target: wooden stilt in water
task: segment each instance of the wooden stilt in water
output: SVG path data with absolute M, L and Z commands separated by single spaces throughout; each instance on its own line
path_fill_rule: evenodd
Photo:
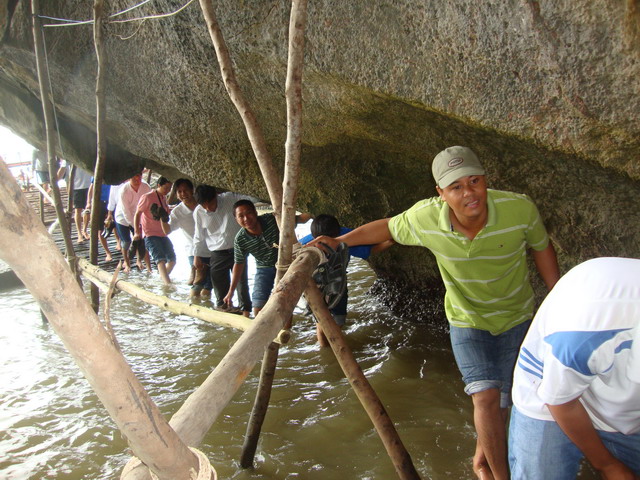
M 285 162 L 284 189 L 282 201 L 282 219 L 280 223 L 280 232 L 277 276 L 277 281 L 285 271 L 291 261 L 293 244 L 297 242 L 295 235 L 295 218 L 298 188 L 302 126 L 302 75 L 304 51 L 304 31 L 306 22 L 307 0 L 293 0 L 291 8 L 289 30 L 288 64 L 285 91 L 287 106 L 287 137 L 285 151 Z M 241 457 L 241 467 L 248 468 L 252 466 L 261 430 L 268 408 L 279 352 L 278 345 L 271 345 L 264 353 L 263 362 L 258 390 L 248 425 Z
M 104 84 L 106 61 L 106 55 L 103 45 L 104 16 L 104 0 L 94 0 L 94 44 L 96 52 L 97 64 L 96 87 L 96 142 L 97 148 L 91 204 L 90 253 L 90 262 L 96 266 L 98 262 L 98 234 L 102 229 L 100 224 L 102 205 L 100 201 L 106 157 L 106 110 Z M 99 312 L 99 291 L 98 286 L 91 284 L 91 300 L 94 311 Z
M 342 369 L 377 431 L 383 443 L 400 479 L 407 480 L 413 480 L 420 479 L 411 459 L 382 403 L 365 376 L 347 344 L 340 328 L 335 322 L 326 304 L 322 294 L 315 283 L 311 280 L 305 292 L 305 296 L 315 317 L 318 321 Z
M 38 77 L 44 120 L 49 168 L 50 184 L 52 189 L 54 204 L 62 232 L 65 243 L 67 259 L 73 272 L 76 273 L 76 259 L 72 242 L 70 236 L 69 224 L 65 215 L 62 204 L 60 192 L 57 182 L 57 165 L 55 154 L 53 128 L 53 108 L 50 99 L 50 91 L 46 86 L 45 80 L 48 78 L 48 71 L 46 63 L 44 60 L 44 44 L 42 36 L 43 35 L 39 13 L 39 0 L 32 0 L 31 5 L 32 9 L 33 23 L 34 47 L 36 59 Z

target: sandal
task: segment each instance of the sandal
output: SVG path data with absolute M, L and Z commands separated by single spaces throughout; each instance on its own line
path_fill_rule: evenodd
M 346 290 L 347 286 L 347 273 L 346 269 L 350 258 L 349 249 L 346 243 L 341 243 L 335 251 L 326 244 L 322 244 L 327 253 L 327 261 L 318 266 L 312 276 L 315 281 L 322 292 L 329 309 L 334 308 L 339 302 Z

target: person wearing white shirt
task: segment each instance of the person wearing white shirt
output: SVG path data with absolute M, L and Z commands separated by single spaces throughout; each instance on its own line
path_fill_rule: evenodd
M 234 203 L 241 199 L 250 199 L 250 197 L 230 192 L 223 193 L 218 195 L 214 187 L 207 185 L 199 185 L 195 191 L 195 198 L 198 204 L 194 212 L 195 223 L 194 240 L 194 265 L 197 269 L 203 266 L 203 258 L 210 257 L 210 270 L 211 280 L 216 299 L 217 307 L 224 309 L 226 305 L 224 299 L 229 289 L 231 278 L 231 273 L 234 263 L 234 240 L 237 233 L 241 228 L 235 220 L 233 208 Z M 249 316 L 252 306 L 249 291 L 246 270 L 238 285 L 237 291 L 239 299 L 239 306 L 245 316 Z
M 572 480 L 576 478 L 583 455 L 605 479 L 640 479 L 640 260 L 628 258 L 596 258 L 576 266 L 560 279 L 541 305 L 522 344 L 515 369 L 512 394 L 514 407 L 509 430 L 509 460 L 512 480 Z
M 121 240 L 122 252 L 125 263 L 124 269 L 125 273 L 130 271 L 130 261 L 129 250 L 132 245 L 132 241 L 131 236 L 134 231 L 134 219 L 138 203 L 141 197 L 145 194 L 150 192 L 151 188 L 147 183 L 142 180 L 142 173 L 138 173 L 132 177 L 120 187 L 119 194 L 119 198 L 115 210 L 115 214 L 116 228 Z M 135 242 L 134 249 L 137 253 L 137 265 L 140 270 L 143 270 L 142 261 L 143 257 L 150 272 L 150 261 L 142 240 Z
M 162 222 L 162 227 L 165 233 L 168 234 L 173 231 L 181 230 L 186 241 L 185 246 L 186 253 L 192 268 L 188 284 L 192 285 L 191 292 L 191 296 L 196 297 L 200 296 L 207 297 L 211 295 L 212 286 L 209 271 L 209 257 L 200 257 L 204 265 L 200 275 L 201 279 L 196 279 L 194 263 L 194 244 L 195 224 L 194 211 L 198 205 L 194 197 L 194 188 L 192 182 L 184 177 L 175 181 L 173 189 L 180 203 L 171 210 L 168 222 Z

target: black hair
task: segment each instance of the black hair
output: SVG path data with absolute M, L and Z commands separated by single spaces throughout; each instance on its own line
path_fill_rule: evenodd
M 201 205 L 214 199 L 217 197 L 217 193 L 215 187 L 203 184 L 198 186 L 195 190 L 194 197 L 197 203 Z
M 165 177 L 162 176 L 158 178 L 156 182 L 156 187 L 160 187 L 168 183 L 172 183 Z
M 247 206 L 251 208 L 254 212 L 257 212 L 256 208 L 254 204 L 254 203 L 249 200 L 245 199 L 241 199 L 241 200 L 236 201 L 233 206 L 233 211 L 235 216 L 235 211 L 237 207 L 243 206 Z
M 327 236 L 335 238 L 340 235 L 340 226 L 339 222 L 336 217 L 326 214 L 321 214 L 316 216 L 312 223 L 310 228 L 312 236 L 315 238 L 319 236 Z
M 189 179 L 183 178 L 179 178 L 181 179 L 177 179 L 174 183 L 174 190 L 176 190 L 177 191 L 180 186 L 185 185 L 192 191 L 194 190 L 193 184 Z

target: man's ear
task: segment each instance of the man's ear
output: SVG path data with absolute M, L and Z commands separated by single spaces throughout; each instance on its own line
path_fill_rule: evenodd
M 439 187 L 436 184 L 436 190 L 441 200 L 442 198 L 443 200 L 443 190 Z

